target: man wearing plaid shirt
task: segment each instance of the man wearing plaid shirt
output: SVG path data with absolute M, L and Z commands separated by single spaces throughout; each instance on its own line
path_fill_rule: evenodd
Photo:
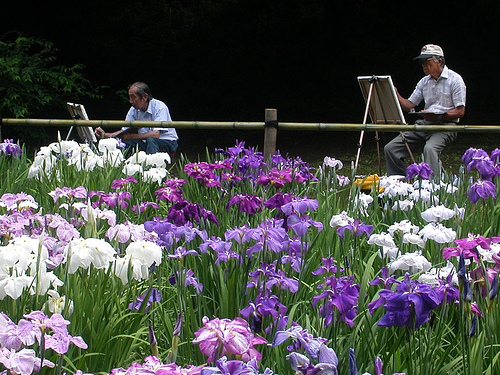
M 421 48 L 421 53 L 413 60 L 418 60 L 421 65 L 425 75 L 417 84 L 414 91 L 408 99 L 404 98 L 397 92 L 398 99 L 402 108 L 407 111 L 417 106 L 424 100 L 424 109 L 418 113 L 424 118 L 416 121 L 415 124 L 429 125 L 434 124 L 456 124 L 465 113 L 466 91 L 466 86 L 461 76 L 446 66 L 442 47 L 432 44 L 428 44 Z M 406 167 L 404 160 L 410 155 L 404 141 L 406 141 L 409 147 L 423 145 L 424 160 L 432 169 L 434 177 L 439 177 L 441 169 L 440 155 L 443 148 L 457 138 L 457 132 L 404 132 L 402 136 L 398 136 L 388 143 L 384 148 L 388 175 L 405 175 Z

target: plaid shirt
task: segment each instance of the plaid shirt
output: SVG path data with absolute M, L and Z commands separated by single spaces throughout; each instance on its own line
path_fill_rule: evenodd
M 126 121 L 132 121 L 136 120 L 145 121 L 172 121 L 169 111 L 168 107 L 162 101 L 152 98 L 149 103 L 146 111 L 138 110 L 133 107 L 131 107 L 125 118 Z M 172 140 L 178 140 L 178 137 L 175 128 L 139 128 L 138 133 L 146 133 L 150 131 L 156 130 L 160 131 L 160 135 L 159 139 Z
M 425 102 L 424 110 L 435 112 L 446 112 L 454 108 L 461 106 L 465 106 L 466 100 L 466 86 L 461 76 L 457 73 L 445 66 L 438 80 L 433 79 L 430 75 L 425 76 L 418 82 L 414 91 L 408 99 L 416 106 L 423 101 Z

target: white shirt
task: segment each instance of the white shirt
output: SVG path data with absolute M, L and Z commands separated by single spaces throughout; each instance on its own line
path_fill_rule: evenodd
M 138 110 L 133 107 L 131 107 L 126 116 L 125 120 L 128 121 L 172 121 L 168 107 L 161 101 L 153 98 L 149 102 L 148 107 L 146 111 Z M 155 130 L 160 131 L 159 139 L 172 140 L 178 140 L 178 137 L 175 128 L 139 128 L 137 133 L 146 133 Z M 126 127 L 122 129 L 127 129 Z
M 424 110 L 439 113 L 443 113 L 460 106 L 465 106 L 466 100 L 466 86 L 461 76 L 457 73 L 445 66 L 438 80 L 436 80 L 430 75 L 423 77 L 417 84 L 414 91 L 408 99 L 416 106 L 424 100 L 425 102 Z

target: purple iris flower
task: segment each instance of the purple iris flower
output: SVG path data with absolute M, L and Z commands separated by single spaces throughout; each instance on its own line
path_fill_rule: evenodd
M 484 249 L 490 249 L 490 247 L 492 240 L 481 235 L 474 235 L 473 233 L 469 233 L 468 237 L 456 240 L 455 241 L 456 244 L 463 249 L 472 250 L 479 246 Z
M 162 298 L 161 294 L 157 289 L 153 287 L 146 292 L 138 296 L 135 301 L 130 303 L 128 306 L 129 310 L 135 310 L 139 311 L 144 305 L 145 307 L 144 311 L 147 313 L 152 303 L 156 302 L 160 302 Z
M 141 202 L 137 205 L 134 205 L 133 204 L 132 209 L 134 212 L 139 214 L 144 212 L 145 211 L 150 207 L 156 210 L 159 206 L 157 203 L 153 202 L 145 201 L 147 202 Z
M 236 259 L 239 261 L 240 265 L 244 262 L 242 258 L 239 254 L 234 251 L 233 251 L 228 248 L 222 248 L 224 249 L 219 249 L 215 250 L 216 254 L 217 254 L 217 258 L 214 263 L 217 265 L 221 263 L 222 262 L 226 263 L 232 258 Z
M 301 183 L 307 180 L 317 180 L 317 179 L 312 172 L 316 169 L 312 167 L 298 156 L 293 159 L 286 159 L 283 165 L 290 166 L 294 171 L 294 178 L 297 182 Z
M 271 157 L 271 165 L 275 165 L 276 166 L 285 164 L 287 160 L 286 158 L 282 156 L 279 150 L 277 150 Z
M 471 185 L 468 191 L 468 195 L 469 199 L 472 203 L 476 203 L 480 199 L 486 199 L 490 196 L 494 198 L 497 197 L 495 184 L 490 181 L 486 180 L 478 180 L 473 184 Z
M 287 226 L 292 229 L 293 229 L 296 235 L 302 237 L 307 233 L 308 228 L 312 226 L 316 227 L 320 232 L 323 228 L 323 224 L 310 218 L 308 215 L 303 215 L 299 217 L 297 214 L 291 214 L 287 219 Z
M 209 247 L 210 248 L 216 252 L 228 250 L 232 247 L 232 242 L 224 241 L 219 237 L 212 236 L 210 239 L 206 239 L 199 247 L 201 252 L 203 253 L 207 253 Z
M 138 181 L 134 178 L 132 176 L 128 176 L 128 177 L 121 179 L 116 179 L 112 181 L 111 186 L 112 189 L 118 189 L 122 188 L 127 185 L 131 183 L 138 183 Z
M 11 156 L 17 158 L 21 156 L 22 154 L 22 148 L 17 144 L 13 142 L 13 139 L 5 139 L 3 143 L 0 143 L 0 154 L 10 155 Z
M 368 225 L 361 222 L 357 219 L 351 224 L 350 224 L 337 228 L 337 232 L 340 237 L 344 239 L 344 233 L 346 230 L 350 231 L 355 235 L 353 236 L 358 237 L 364 234 L 365 234 L 368 238 L 371 233 L 373 229 L 373 225 Z
M 292 201 L 293 197 L 293 195 L 286 193 L 280 192 L 278 191 L 277 193 L 263 203 L 265 207 L 271 210 L 276 208 L 280 210 L 282 206 Z
M 231 172 L 227 173 L 227 172 L 221 174 L 221 181 L 225 181 L 224 182 L 231 187 L 235 186 L 237 183 L 243 180 L 243 177 Z
M 398 283 L 394 275 L 388 276 L 388 267 L 383 267 L 381 271 L 381 277 L 377 276 L 373 281 L 369 282 L 369 285 L 376 285 L 383 284 L 384 289 L 390 290 L 392 284 Z M 371 315 L 376 309 L 384 305 L 385 299 L 381 297 L 377 299 L 372 301 L 368 305 L 368 309 Z
M 177 202 L 169 208 L 167 219 L 176 225 L 181 226 L 186 224 L 187 222 L 198 223 L 200 222 L 200 218 L 199 205 L 191 203 L 185 200 Z
M 242 193 L 238 193 L 229 199 L 227 204 L 226 209 L 229 213 L 230 206 L 237 205 L 240 211 L 247 213 L 251 215 L 262 211 L 262 198 L 255 195 L 248 194 Z
M 472 337 L 476 335 L 477 325 L 477 316 L 475 315 L 474 314 L 472 318 L 471 327 L 469 333 L 469 337 Z
M 286 215 L 290 215 L 293 213 L 302 214 L 308 211 L 315 211 L 319 206 L 319 202 L 315 199 L 310 199 L 306 197 L 302 198 L 296 197 L 289 202 L 284 204 L 281 209 Z
M 248 241 L 249 240 L 244 238 L 246 238 L 246 234 L 250 229 L 246 224 L 245 225 L 232 229 L 230 229 L 226 230 L 225 235 L 225 239 L 228 240 L 234 240 L 238 243 L 241 244 Z
M 259 294 L 254 302 L 250 300 L 246 307 L 240 310 L 240 314 L 248 320 L 249 318 L 254 331 L 258 333 L 262 332 L 262 320 L 267 317 L 271 317 L 272 320 L 269 326 L 264 328 L 267 333 L 271 327 L 280 326 L 280 319 L 285 316 L 288 308 L 281 303 L 276 295 Z
M 182 271 L 182 277 L 184 280 L 184 287 L 191 285 L 194 287 L 197 294 L 201 294 L 203 290 L 204 287 L 202 283 L 198 282 L 198 280 L 194 273 L 194 271 L 189 269 L 188 270 L 184 269 Z M 171 275 L 169 278 L 169 282 L 171 285 L 175 285 L 180 277 L 180 274 L 178 270 L 176 273 Z
M 174 237 L 173 230 L 174 225 L 166 219 L 162 219 L 158 217 L 156 217 L 149 221 L 144 222 L 144 229 L 148 232 L 154 232 L 158 235 L 158 239 L 157 243 L 161 246 L 165 246 L 169 247 L 173 245 L 174 241 Z
M 398 284 L 395 291 L 387 289 L 379 291 L 379 295 L 385 302 L 383 306 L 386 312 L 385 314 L 377 324 L 380 326 L 390 327 L 397 326 L 401 327 L 405 326 L 414 330 L 419 327 L 430 319 L 430 315 L 435 308 L 441 304 L 442 300 L 442 296 L 428 284 L 423 284 L 410 279 L 408 273 L 406 273 L 403 281 Z
M 292 174 L 293 172 L 291 168 L 279 169 L 274 168 L 266 174 L 261 174 L 257 180 L 257 184 L 263 185 L 265 186 L 270 185 L 278 189 L 283 187 L 287 183 L 292 182 L 293 178 Z
M 146 221 L 144 224 L 145 229 L 149 232 L 154 232 L 158 234 L 164 234 L 164 233 L 172 231 L 173 226 L 174 225 L 165 219 L 162 219 L 158 217 L 154 217 L 152 221 Z
M 322 261 L 321 263 L 322 265 L 316 270 L 311 273 L 316 276 L 321 275 L 326 273 L 328 275 L 337 273 L 338 268 L 333 257 L 326 258 L 322 257 Z
M 480 262 L 480 257 L 478 251 L 475 249 L 478 244 L 474 244 L 471 248 L 468 242 L 461 242 L 461 245 L 457 247 L 445 247 L 443 250 L 443 258 L 446 260 L 452 257 L 462 257 L 466 259 L 474 259 L 475 262 L 478 263 Z
M 212 162 L 209 165 L 212 170 L 232 170 L 233 168 L 233 160 L 229 159 L 223 159 L 225 160 L 220 160 Z
M 258 227 L 249 229 L 243 234 L 242 242 L 248 242 L 251 240 L 256 240 L 256 244 L 247 249 L 247 256 L 250 257 L 255 253 L 265 250 L 270 250 L 276 253 L 281 252 L 287 246 L 287 242 L 289 238 L 287 233 L 283 227 L 283 220 L 267 219 L 260 223 Z
M 414 163 L 408 166 L 406 170 L 406 178 L 408 179 L 419 178 L 427 180 L 429 179 L 433 172 L 429 165 L 427 163 L 423 162 L 419 164 L 415 163 Z
M 182 190 L 178 189 L 180 188 L 175 188 L 166 186 L 159 189 L 155 191 L 155 195 L 158 200 L 165 200 L 169 202 L 178 202 L 182 200 L 183 199 L 183 195 Z
M 448 259 L 453 256 L 457 257 L 461 256 L 466 259 L 473 259 L 476 263 L 480 263 L 480 255 L 477 249 L 479 245 L 481 248 L 489 250 L 491 247 L 492 238 L 486 238 L 480 235 L 474 235 L 473 233 L 469 233 L 467 237 L 460 239 L 454 241 L 459 247 L 445 247 L 443 250 L 443 258 L 447 260 Z
M 351 329 L 355 325 L 353 320 L 356 316 L 357 312 L 357 304 L 359 296 L 360 288 L 359 284 L 353 284 L 354 278 L 353 276 L 345 276 L 338 278 L 332 276 L 324 283 L 325 290 L 319 295 L 313 297 L 312 304 L 314 308 L 321 299 L 325 300 L 323 304 L 319 309 L 321 316 L 325 318 L 325 327 L 327 327 L 333 322 L 333 318 L 335 314 L 335 309 L 339 312 L 341 320 L 345 322 Z
M 126 191 L 119 192 L 114 192 L 108 193 L 100 192 L 96 192 L 100 199 L 97 203 L 103 203 L 112 208 L 117 207 L 124 209 L 128 207 L 130 203 L 132 196 L 130 192 Z
M 251 169 L 256 170 L 261 167 L 265 165 L 262 154 L 261 152 L 256 152 L 254 148 L 247 149 L 243 149 L 244 155 L 239 157 L 238 162 L 238 171 L 243 174 L 247 173 Z
M 496 164 L 500 163 L 500 150 L 499 148 L 495 148 L 491 153 L 490 157 L 492 161 Z
M 196 179 L 201 179 L 209 177 L 213 175 L 212 171 L 209 164 L 206 162 L 198 162 L 196 163 L 188 163 L 184 165 L 184 171 L 188 176 L 193 178 Z
M 382 370 L 383 372 L 383 363 L 380 357 L 376 357 L 375 362 L 374 360 L 375 375 L 383 375 Z
M 293 352 L 286 357 L 290 362 L 291 367 L 296 373 L 300 373 L 304 375 L 329 374 L 334 375 L 338 375 L 338 359 L 334 350 L 322 344 L 318 350 L 317 363 L 315 364 L 306 356 L 300 353 Z
M 197 203 L 191 203 L 185 200 L 180 200 L 182 201 L 177 202 L 169 208 L 169 212 L 167 218 L 168 220 L 178 226 L 182 226 L 188 223 L 196 224 L 200 223 L 202 219 L 210 221 L 218 225 L 218 220 L 216 216 L 210 211 L 206 209 Z
M 193 255 L 197 256 L 198 254 L 199 253 L 195 250 L 188 250 L 184 247 L 183 246 L 179 246 L 174 252 L 173 254 L 169 254 L 168 257 L 168 258 L 173 259 L 182 259 L 189 255 Z
M 498 291 L 498 281 L 499 277 L 497 273 L 494 277 L 492 282 L 491 283 L 490 290 L 488 296 L 489 299 L 492 300 L 497 297 Z
M 292 293 L 296 293 L 298 290 L 298 281 L 287 276 L 285 271 L 280 269 L 276 269 L 277 260 L 270 264 L 261 263 L 261 267 L 249 273 L 251 279 L 246 288 L 259 287 L 261 293 L 264 289 L 264 288 L 270 291 L 274 285 L 284 290 L 288 290 Z
M 227 148 L 227 153 L 232 156 L 235 157 L 237 156 L 245 150 L 245 141 L 238 142 L 240 141 L 236 140 L 236 142 L 235 146 Z
M 87 345 L 81 337 L 74 337 L 68 334 L 67 326 L 71 323 L 67 320 L 65 320 L 61 314 L 54 314 L 50 317 L 46 316 L 42 311 L 35 311 L 23 316 L 29 321 L 23 324 L 24 333 L 31 329 L 31 335 L 36 337 L 36 338 L 40 344 L 42 341 L 42 334 L 45 341 L 45 349 L 49 348 L 60 354 L 65 354 L 69 349 L 69 345 L 72 344 L 83 349 L 87 349 Z
M 349 375 L 358 375 L 358 371 L 357 367 L 356 362 L 355 352 L 353 348 L 349 348 Z
M 54 202 L 56 202 L 59 198 L 63 197 L 69 200 L 76 199 L 86 199 L 88 195 L 87 193 L 87 189 L 85 187 L 81 186 L 76 188 L 65 187 L 59 188 L 59 187 L 49 193 L 53 198 Z
M 389 289 L 391 285 L 397 282 L 396 279 L 395 275 L 388 276 L 388 267 L 384 266 L 381 270 L 381 275 L 379 276 L 377 275 L 375 279 L 373 281 L 369 282 L 369 285 L 377 285 L 381 283 L 383 284 L 385 289 Z
M 289 263 L 291 267 L 295 272 L 300 273 L 302 269 L 303 260 L 302 258 L 302 254 L 307 251 L 309 244 L 302 241 L 296 236 L 288 241 L 288 245 L 282 250 L 288 253 L 281 257 L 281 263 L 285 264 Z
M 239 360 L 228 360 L 225 355 L 216 361 L 216 367 L 205 367 L 201 370 L 200 375 L 259 375 L 258 368 L 258 364 L 256 358 L 254 358 L 248 362 L 244 362 Z M 266 369 L 263 375 L 273 375 L 272 370 Z
M 6 205 L 7 209 L 12 210 L 13 210 L 17 209 L 18 203 L 24 201 L 33 202 L 31 203 L 36 203 L 34 198 L 30 195 L 22 192 L 20 193 L 6 193 L 4 194 L 0 197 L 0 201 Z
M 473 157 L 467 165 L 466 169 L 469 173 L 473 167 L 479 172 L 482 179 L 489 180 L 495 175 L 495 165 L 488 155 L 477 156 Z
M 466 275 L 463 275 L 463 276 L 459 274 L 459 278 L 461 282 L 462 286 L 462 298 L 464 301 L 471 302 L 472 300 L 472 293 L 469 280 Z
M 219 187 L 221 186 L 220 179 L 218 176 L 213 173 L 211 175 L 207 176 L 200 180 L 203 185 L 207 187 Z
M 167 187 L 176 188 L 181 188 L 186 182 L 186 180 L 175 177 L 171 178 L 168 178 L 164 180 L 163 185 Z
M 243 260 L 241 256 L 237 253 L 231 249 L 232 245 L 232 242 L 224 241 L 219 237 L 212 236 L 210 239 L 205 240 L 205 242 L 200 245 L 199 248 L 202 253 L 207 253 L 209 247 L 217 254 L 217 258 L 215 262 L 216 266 L 222 262 L 227 263 L 232 257 L 238 260 L 241 265 Z
M 450 273 L 445 280 L 438 279 L 439 285 L 435 288 L 436 292 L 444 297 L 444 302 L 449 303 L 453 303 L 459 300 L 460 292 L 455 286 L 452 281 L 453 277 L 453 273 Z
M 290 352 L 295 351 L 304 351 L 312 358 L 317 360 L 321 346 L 329 340 L 322 338 L 316 338 L 305 329 L 295 323 L 289 329 L 276 332 L 273 341 L 270 345 L 273 347 L 280 345 L 289 339 L 293 339 L 292 344 L 288 345 L 287 348 Z
M 488 156 L 487 152 L 481 149 L 472 148 L 468 148 L 470 149 L 466 150 L 461 159 L 464 164 L 467 165 L 471 162 L 473 158 L 475 158 L 488 157 Z

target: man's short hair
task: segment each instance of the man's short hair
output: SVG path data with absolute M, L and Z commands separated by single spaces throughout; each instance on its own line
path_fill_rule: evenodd
M 138 81 L 129 85 L 128 88 L 129 89 L 132 87 L 136 87 L 137 89 L 137 93 L 141 99 L 146 93 L 148 96 L 148 101 L 152 99 L 153 97 L 151 91 L 149 87 L 146 83 Z
M 431 58 L 435 59 L 433 60 L 437 62 L 439 61 L 440 58 L 441 60 L 441 65 L 444 69 L 445 64 L 445 60 L 444 56 L 438 56 L 436 55 Z

